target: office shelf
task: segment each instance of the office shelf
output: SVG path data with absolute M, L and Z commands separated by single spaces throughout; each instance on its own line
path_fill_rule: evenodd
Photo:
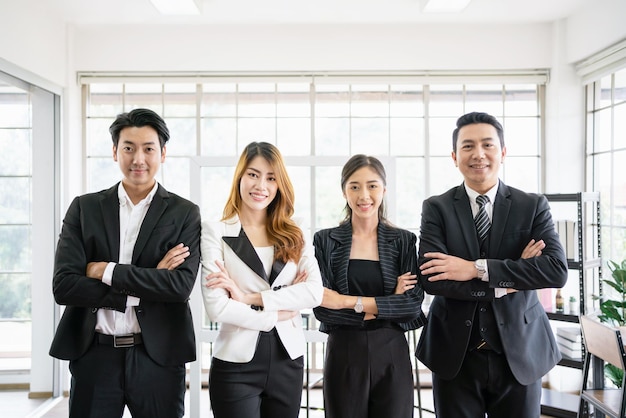
M 580 314 L 588 314 L 593 307 L 589 302 L 594 291 L 601 295 L 601 270 L 602 266 L 600 234 L 600 210 L 599 193 L 594 192 L 590 193 L 554 194 L 545 194 L 549 202 L 576 205 L 576 225 L 575 255 L 567 260 L 569 270 L 578 271 L 578 297 Z M 541 412 L 545 415 L 567 418 L 577 416 L 579 401 L 579 395 L 548 389 L 542 389 L 542 401 Z M 579 315 L 547 311 L 548 318 L 552 321 L 579 324 Z M 582 370 L 582 358 L 572 358 L 563 354 L 563 358 L 557 365 Z M 581 350 L 583 358 L 585 351 L 584 342 L 581 337 Z M 592 281 L 597 288 L 593 289 L 588 287 Z

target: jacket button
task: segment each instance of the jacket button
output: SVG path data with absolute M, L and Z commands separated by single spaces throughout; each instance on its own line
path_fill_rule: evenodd
M 465 324 L 467 327 L 471 327 L 472 323 L 472 321 L 471 320 L 467 320 L 466 319 Z

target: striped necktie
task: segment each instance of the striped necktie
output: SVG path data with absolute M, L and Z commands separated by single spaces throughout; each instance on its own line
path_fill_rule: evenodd
M 474 219 L 479 239 L 482 244 L 489 231 L 491 224 L 485 208 L 485 204 L 489 202 L 489 197 L 485 195 L 479 195 L 476 199 L 477 204 L 479 205 L 479 209 L 477 214 Z

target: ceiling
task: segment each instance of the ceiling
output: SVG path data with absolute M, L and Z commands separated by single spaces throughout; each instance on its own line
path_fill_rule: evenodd
M 50 8 L 50 12 L 67 22 L 79 25 L 104 24 L 336 24 L 365 23 L 372 24 L 446 22 L 451 23 L 514 23 L 547 22 L 563 19 L 598 0 L 473 0 L 465 10 L 458 14 L 426 14 L 421 12 L 425 0 L 219 0 L 199 0 L 202 16 L 160 16 L 148 0 L 56 0 L 52 1 L 30 0 L 38 3 L 40 7 Z

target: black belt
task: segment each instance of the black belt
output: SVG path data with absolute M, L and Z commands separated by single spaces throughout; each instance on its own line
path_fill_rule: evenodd
M 135 334 L 115 335 L 111 335 L 99 333 L 96 333 L 96 340 L 98 344 L 103 345 L 112 346 L 116 348 L 127 348 L 135 346 L 143 343 L 142 336 L 140 333 Z
M 388 320 L 377 319 L 371 320 L 363 321 L 362 325 L 355 326 L 349 325 L 341 325 L 334 329 L 338 329 L 348 331 L 368 331 L 375 330 L 383 328 L 396 329 L 404 332 L 404 330 L 395 322 Z

